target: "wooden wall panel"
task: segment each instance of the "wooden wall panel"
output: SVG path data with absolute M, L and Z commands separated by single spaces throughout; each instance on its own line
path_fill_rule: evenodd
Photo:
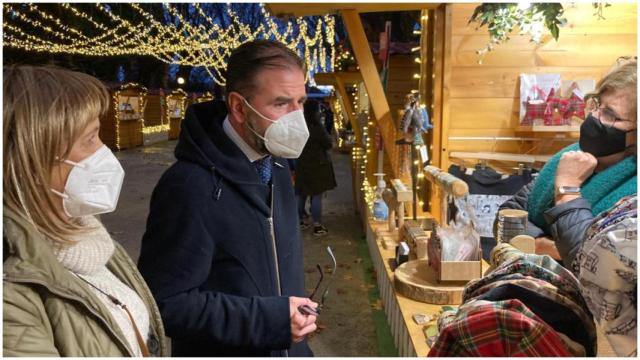
M 449 95 L 443 105 L 442 153 L 442 168 L 447 168 L 450 162 L 447 154 L 452 151 L 485 151 L 551 153 L 569 144 L 565 141 L 488 141 L 484 140 L 448 141 L 450 136 L 501 137 L 537 137 L 536 134 L 515 132 L 519 122 L 519 73 L 560 73 L 563 79 L 599 79 L 609 70 L 619 56 L 637 54 L 637 6 L 634 2 L 613 4 L 604 10 L 605 20 L 598 20 L 590 3 L 575 4 L 563 3 L 568 25 L 560 28 L 560 37 L 557 42 L 548 34 L 540 44 L 531 43 L 528 36 L 513 35 L 507 43 L 496 46 L 495 50 L 486 54 L 481 61 L 476 51 L 484 47 L 489 38 L 486 26 L 477 30 L 477 24 L 467 24 L 477 4 L 449 4 L 451 18 L 447 18 L 451 26 L 449 55 L 450 62 L 443 71 L 450 71 L 449 81 L 442 85 Z
M 449 128 L 454 129 L 490 129 L 515 128 L 518 124 L 518 104 L 519 100 L 515 98 L 492 98 L 488 99 L 482 98 L 451 98 L 449 103 L 451 114 L 449 124 Z
M 590 5 L 592 3 L 577 5 L 579 4 L 563 3 L 568 24 L 560 29 L 561 39 L 563 34 L 619 34 L 623 33 L 636 34 L 634 30 L 637 25 L 637 5 L 632 1 L 614 3 L 612 7 L 604 9 L 604 14 L 605 20 L 599 20 L 594 14 L 594 10 Z M 458 35 L 469 34 L 471 35 L 476 34 L 477 23 L 468 24 L 468 20 L 474 9 L 477 4 L 466 4 L 465 7 L 471 7 L 471 11 L 464 7 L 463 11 L 468 12 L 469 16 L 454 16 L 453 21 L 454 32 Z
M 605 54 L 595 50 L 591 52 L 585 51 L 582 55 L 585 62 L 583 63 L 579 57 L 574 58 L 569 56 L 564 52 L 532 52 L 497 49 L 493 51 L 482 60 L 482 64 L 478 64 L 479 56 L 473 51 L 465 51 L 457 53 L 452 56 L 452 66 L 458 67 L 477 66 L 479 70 L 486 67 L 514 67 L 555 66 L 576 67 L 576 64 L 581 64 L 585 66 L 596 66 L 606 68 L 610 67 L 618 57 L 622 55 L 635 54 L 635 48 L 624 53 L 618 54 Z
M 482 71 L 475 67 L 457 67 L 452 76 L 451 82 L 452 98 L 519 98 L 519 75 L 522 73 L 561 73 L 563 79 L 599 79 L 603 74 L 603 67 L 546 67 L 542 66 L 534 67 L 488 67 Z

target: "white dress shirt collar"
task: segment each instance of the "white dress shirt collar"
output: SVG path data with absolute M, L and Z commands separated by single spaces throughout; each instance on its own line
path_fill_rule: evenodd
M 223 122 L 223 129 L 226 135 L 236 144 L 249 160 L 252 163 L 263 158 L 268 155 L 263 155 L 259 153 L 246 143 L 242 138 L 236 131 L 230 123 L 228 115 Z

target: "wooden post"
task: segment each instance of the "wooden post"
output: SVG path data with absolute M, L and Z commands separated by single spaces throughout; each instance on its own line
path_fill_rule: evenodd
M 383 139 L 385 152 L 389 158 L 392 170 L 391 177 L 397 177 L 399 172 L 398 166 L 397 147 L 395 144 L 396 136 L 396 131 L 385 93 L 366 37 L 358 11 L 354 10 L 340 10 L 342 16 L 345 27 L 346 27 L 355 57 L 359 65 L 368 95 L 371 100 L 371 105 L 376 122 L 381 132 Z
M 450 116 L 450 103 L 449 105 L 450 93 L 449 85 L 451 82 L 451 56 L 452 52 L 451 48 L 452 36 L 452 9 L 451 5 L 441 5 L 444 6 L 442 13 L 444 24 L 444 32 L 443 57 L 442 61 L 443 65 L 442 74 L 442 126 L 441 139 L 442 149 L 440 163 L 439 167 L 447 171 L 450 162 L 449 157 L 448 138 L 450 125 L 452 120 Z
M 431 60 L 433 63 L 432 71 L 433 83 L 431 117 L 434 128 L 432 132 L 432 153 L 431 164 L 437 167 L 441 167 L 443 152 L 447 150 L 442 146 L 444 119 L 443 121 L 444 83 L 444 78 L 443 74 L 445 70 L 445 42 L 447 41 L 445 32 L 446 14 L 446 5 L 442 4 L 430 16 L 429 22 L 433 22 L 433 40 L 433 57 Z M 433 186 L 431 192 L 429 209 L 433 217 L 442 223 L 443 219 L 440 201 L 441 197 L 441 191 L 437 186 Z
M 362 135 L 362 130 L 359 126 L 356 117 L 353 115 L 354 111 L 351 105 L 350 99 L 347 93 L 344 81 L 343 80 L 340 75 L 336 74 L 335 73 L 336 89 L 338 93 L 342 98 L 343 109 L 351 125 L 355 136 L 357 146 L 364 146 Z

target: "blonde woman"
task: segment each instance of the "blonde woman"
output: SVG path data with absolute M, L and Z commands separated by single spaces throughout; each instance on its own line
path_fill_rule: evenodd
M 134 263 L 119 244 L 113 241 L 104 227 L 94 215 L 115 210 L 122 183 L 124 172 L 117 159 L 99 138 L 100 118 L 109 105 L 108 92 L 98 80 L 88 75 L 52 67 L 17 66 L 4 68 L 3 75 L 3 156 L 3 255 L 3 356 L 166 356 L 164 330 L 156 304 Z

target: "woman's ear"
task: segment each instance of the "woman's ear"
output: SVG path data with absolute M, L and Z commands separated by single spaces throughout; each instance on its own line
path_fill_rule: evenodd
M 227 102 L 229 113 L 237 123 L 242 123 L 246 120 L 246 109 L 244 105 L 244 98 L 239 93 L 235 92 L 230 92 L 227 97 Z

